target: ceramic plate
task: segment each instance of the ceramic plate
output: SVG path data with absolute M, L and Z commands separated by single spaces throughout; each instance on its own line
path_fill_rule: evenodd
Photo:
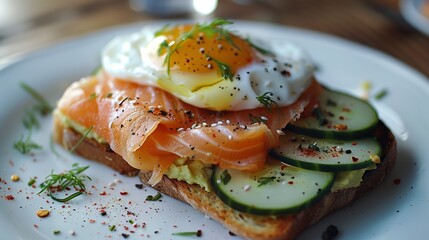
M 157 194 L 149 187 L 139 189 L 134 186 L 139 183 L 138 178 L 121 176 L 104 166 L 72 155 L 58 147 L 54 147 L 59 156 L 54 154 L 50 145 L 52 130 L 52 116 L 42 117 L 40 129 L 33 131 L 31 139 L 43 145 L 43 149 L 33 151 L 32 155 L 22 155 L 13 148 L 13 143 L 29 133 L 23 126 L 22 119 L 35 102 L 20 86 L 20 82 L 25 82 L 47 97 L 53 105 L 59 98 L 67 86 L 78 79 L 87 75 L 98 66 L 101 48 L 114 36 L 135 31 L 145 25 L 162 26 L 165 22 L 151 22 L 113 28 L 51 47 L 28 55 L 11 63 L 3 65 L 0 74 L 0 115 L 1 129 L 0 150 L 0 216 L 1 220 L 0 231 L 4 239 L 121 239 L 123 234 L 128 234 L 131 239 L 187 239 L 187 237 L 175 237 L 171 233 L 202 230 L 203 239 L 239 239 L 230 235 L 227 229 L 185 204 L 165 196 L 158 202 L 144 202 L 146 196 Z M 429 101 L 429 79 L 399 61 L 379 52 L 348 41 L 318 33 L 268 24 L 249 22 L 239 22 L 233 27 L 252 37 L 286 40 L 297 43 L 308 51 L 318 66 L 317 78 L 330 87 L 359 95 L 362 82 L 372 82 L 371 97 L 385 89 L 387 93 L 383 99 L 373 101 L 381 117 L 394 132 L 398 140 L 398 161 L 394 170 L 381 186 L 349 206 L 332 214 L 302 233 L 299 239 L 320 239 L 324 230 L 332 223 L 339 228 L 341 239 L 422 239 L 427 232 L 427 217 L 429 213 L 429 176 L 426 172 L 429 160 L 427 137 L 428 133 L 429 112 L 426 105 Z M 44 194 L 38 195 L 39 189 L 26 185 L 31 178 L 36 178 L 39 184 L 52 170 L 59 172 L 70 169 L 73 163 L 91 167 L 85 172 L 93 179 L 87 183 L 88 194 L 66 203 L 56 202 Z M 41 208 L 51 210 L 48 218 L 37 218 L 36 211 Z M 12 182 L 9 177 L 14 174 L 20 176 L 20 181 Z M 107 214 L 102 216 L 100 210 L 105 210 Z M 61 231 L 57 236 L 53 233 L 57 230 Z M 116 230 L 108 230 L 114 225 Z M 11 196 L 15 199 L 7 200 Z

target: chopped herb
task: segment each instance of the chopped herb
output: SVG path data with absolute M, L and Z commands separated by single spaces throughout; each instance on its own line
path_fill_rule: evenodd
M 41 145 L 34 143 L 31 139 L 31 132 L 30 132 L 25 140 L 24 141 L 24 136 L 21 137 L 21 139 L 14 143 L 14 148 L 18 151 L 23 154 L 26 154 L 30 152 L 34 149 L 41 149 L 42 147 Z
M 225 170 L 221 173 L 220 177 L 221 183 L 223 183 L 225 186 L 231 179 L 231 175 L 227 172 L 229 171 Z
M 277 103 L 274 101 L 270 95 L 272 95 L 272 93 L 270 92 L 266 92 L 262 95 L 255 98 L 259 101 L 261 105 L 270 110 L 271 110 L 273 105 L 277 106 L 278 107 Z
M 43 96 L 28 85 L 25 83 L 21 82 L 21 87 L 28 93 L 36 100 L 38 101 L 38 103 L 35 107 L 35 110 L 39 111 L 41 114 L 42 115 L 46 115 L 52 111 L 53 109 L 53 108 L 49 103 Z
M 97 98 L 97 94 L 95 93 L 91 93 L 90 98 L 88 99 L 93 100 Z
M 113 93 L 109 93 L 105 95 L 105 98 L 111 98 L 113 95 Z
M 193 232 L 180 232 L 172 233 L 173 236 L 196 236 L 198 237 L 202 236 L 202 231 L 200 230 Z
M 115 225 L 111 225 L 109 228 L 110 231 L 115 231 L 116 230 L 116 226 Z
M 315 150 L 313 151 L 318 151 L 319 153 L 320 149 L 316 144 L 312 143 L 313 144 L 309 144 L 308 149 Z
M 131 224 L 134 224 L 134 222 L 131 218 L 128 222 Z
M 205 56 L 209 58 L 215 62 L 218 67 L 218 69 L 220 74 L 223 79 L 233 81 L 233 74 L 231 68 L 229 66 L 222 62 L 213 58 L 206 54 Z
M 158 192 L 155 196 L 149 195 L 146 197 L 146 201 L 157 201 L 162 197 L 161 193 Z
M 375 95 L 375 99 L 379 100 L 386 96 L 388 92 L 387 89 L 384 89 L 382 90 Z
M 70 150 L 71 153 L 73 153 L 80 145 L 88 135 L 93 128 L 93 126 L 90 126 L 85 132 L 84 134 L 79 140 Z
M 22 121 L 25 128 L 29 130 L 32 130 L 34 128 L 38 128 L 40 127 L 40 123 L 35 114 L 34 111 L 27 111 L 25 116 Z
M 160 46 L 157 52 L 159 57 L 160 55 L 161 57 L 162 52 L 164 49 L 168 52 L 170 51 L 170 47 L 167 41 L 165 40 L 162 42 L 161 42 Z
M 57 235 L 61 233 L 61 231 L 59 230 L 54 230 L 53 233 L 55 235 Z
M 327 121 L 324 115 L 319 107 L 318 107 L 313 110 L 313 114 L 316 118 L 318 120 L 319 126 L 323 126 Z
M 329 98 L 328 98 L 326 103 L 328 107 L 329 106 L 335 106 L 333 107 L 337 106 L 337 103 Z
M 88 176 L 81 173 L 90 167 L 89 166 L 79 167 L 77 163 L 72 165 L 72 169 L 66 172 L 58 174 L 54 174 L 52 170 L 50 175 L 46 177 L 44 182 L 39 185 L 41 189 L 38 194 L 43 193 L 41 192 L 47 191 L 53 200 L 62 202 L 66 202 L 82 194 L 82 191 L 86 190 L 84 183 L 85 180 L 90 180 L 92 179 Z M 78 188 L 79 191 L 63 199 L 57 198 L 52 195 L 51 189 L 56 188 L 60 191 L 65 189 L 69 187 Z
M 263 185 L 265 185 L 273 181 L 275 181 L 273 180 L 277 177 L 272 176 L 270 177 L 261 177 L 257 179 L 257 182 L 260 184 L 256 187 L 259 187 Z
M 28 186 L 32 186 L 36 181 L 34 178 L 30 178 L 29 183 L 28 181 Z
M 251 38 L 246 38 L 247 43 L 253 48 L 255 49 L 262 54 L 266 55 L 270 55 L 274 56 L 274 53 L 270 51 L 256 45 L 249 39 Z
M 252 125 L 254 123 L 264 123 L 264 125 L 267 121 L 265 118 L 251 115 L 249 115 Z

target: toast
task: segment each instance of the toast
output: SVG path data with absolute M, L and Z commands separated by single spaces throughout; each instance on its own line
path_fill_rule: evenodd
M 392 169 L 396 160 L 396 141 L 391 131 L 380 121 L 374 134 L 382 146 L 381 162 L 377 166 L 377 168 L 366 172 L 359 187 L 339 190 L 328 194 L 311 206 L 297 213 L 279 217 L 261 216 L 239 212 L 226 205 L 212 192 L 207 192 L 198 185 L 191 185 L 184 182 L 170 179 L 165 176 L 154 188 L 163 193 L 189 204 L 199 211 L 214 219 L 235 234 L 247 239 L 294 239 L 305 229 L 314 224 L 330 213 L 346 206 L 356 199 L 364 195 L 380 184 Z M 139 171 L 133 168 L 118 155 L 112 151 L 107 144 L 101 144 L 93 140 L 85 138 L 83 142 L 73 152 L 83 157 L 103 163 L 123 174 L 130 176 L 136 175 Z M 68 150 L 77 144 L 83 135 L 64 125 L 59 119 L 54 118 L 54 140 Z M 140 171 L 139 176 L 143 183 L 147 183 L 151 175 L 151 171 Z

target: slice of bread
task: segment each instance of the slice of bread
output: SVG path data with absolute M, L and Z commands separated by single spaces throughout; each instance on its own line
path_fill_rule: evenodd
M 153 187 L 159 191 L 189 204 L 199 211 L 217 221 L 234 233 L 247 239 L 293 239 L 297 237 L 301 231 L 314 224 L 331 212 L 344 207 L 349 204 L 354 200 L 364 195 L 381 183 L 392 169 L 396 159 L 396 141 L 390 130 L 380 121 L 375 134 L 383 146 L 383 150 L 380 163 L 375 170 L 367 171 L 364 175 L 361 185 L 356 188 L 350 188 L 330 193 L 313 205 L 295 214 L 277 217 L 265 216 L 260 216 L 239 212 L 226 205 L 212 192 L 207 192 L 197 185 L 191 185 L 184 182 L 170 179 L 164 176 L 161 182 Z M 76 148 L 75 153 L 85 158 L 91 159 L 106 164 L 119 172 L 130 176 L 135 175 L 138 171 L 130 166 L 118 155 L 113 152 L 107 144 L 102 144 L 90 139 L 86 139 Z M 57 118 L 54 122 L 54 140 L 66 148 L 69 149 L 76 144 L 83 136 L 75 131 L 66 127 Z M 141 171 L 139 175 L 142 182 L 147 183 L 151 175 L 151 171 Z

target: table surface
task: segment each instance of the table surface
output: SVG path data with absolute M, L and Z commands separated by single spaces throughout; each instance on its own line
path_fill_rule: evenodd
M 217 9 L 209 17 L 216 17 L 268 22 L 322 32 L 341 37 L 382 51 L 406 63 L 429 77 L 429 37 L 415 30 L 404 21 L 399 12 L 399 2 L 395 0 L 326 0 L 322 1 L 316 0 L 220 0 Z M 100 29 L 123 24 L 148 20 L 162 19 L 161 17 L 145 12 L 134 11 L 130 6 L 130 2 L 123 0 L 80 0 L 68 1 L 46 0 L 0 0 L 0 60 L 4 60 L 27 52 L 36 50 L 67 39 L 80 36 Z M 169 16 L 169 18 L 195 18 L 196 14 Z

